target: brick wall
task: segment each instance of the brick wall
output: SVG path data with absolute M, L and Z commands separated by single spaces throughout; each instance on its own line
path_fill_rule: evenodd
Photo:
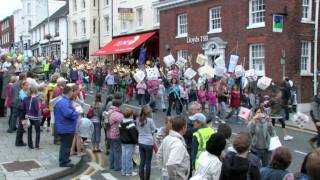
M 249 44 L 256 43 L 263 43 L 265 47 L 265 68 L 266 76 L 271 77 L 274 81 L 279 82 L 282 80 L 282 67 L 280 63 L 281 51 L 285 49 L 286 55 L 286 75 L 293 79 L 297 86 L 298 92 L 299 102 L 309 102 L 312 95 L 312 77 L 300 77 L 300 68 L 301 40 L 308 40 L 312 41 L 314 32 L 314 24 L 301 24 L 301 1 L 284 0 L 272 1 L 265 1 L 266 5 L 265 19 L 266 27 L 255 29 L 247 29 L 249 21 L 249 5 L 248 0 L 210 0 L 190 5 L 182 6 L 175 8 L 160 11 L 160 59 L 169 53 L 166 49 L 166 45 L 170 46 L 172 54 L 176 56 L 176 51 L 182 49 L 186 49 L 192 57 L 193 68 L 197 68 L 195 60 L 198 53 L 204 53 L 202 49 L 202 43 L 192 44 L 186 44 L 186 38 L 177 39 L 177 16 L 182 13 L 188 13 L 188 36 L 192 37 L 196 36 L 207 35 L 209 23 L 208 21 L 209 9 L 213 7 L 221 6 L 222 26 L 222 33 L 210 34 L 209 37 L 218 37 L 227 42 L 226 51 L 226 60 L 231 53 L 236 53 L 240 55 L 240 61 L 246 60 L 246 68 L 249 68 Z M 272 14 L 277 13 L 283 13 L 286 7 L 288 15 L 284 17 L 284 31 L 281 33 L 273 33 L 272 28 L 273 18 Z M 312 56 L 313 54 L 313 44 L 312 46 Z

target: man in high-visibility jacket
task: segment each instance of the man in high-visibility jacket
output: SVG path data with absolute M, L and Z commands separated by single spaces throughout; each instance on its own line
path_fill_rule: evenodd
M 49 72 L 50 64 L 47 59 L 43 65 L 43 70 L 45 74 L 46 78 L 46 80 L 49 80 Z
M 216 131 L 212 128 L 207 126 L 206 117 L 205 115 L 201 113 L 198 113 L 194 115 L 189 117 L 189 118 L 193 123 L 194 128 L 195 128 L 199 129 L 197 131 L 193 133 L 192 145 L 191 150 L 191 156 L 193 169 L 197 169 L 198 167 L 198 159 L 201 153 L 205 151 L 206 149 L 206 144 L 212 134 L 216 133 Z

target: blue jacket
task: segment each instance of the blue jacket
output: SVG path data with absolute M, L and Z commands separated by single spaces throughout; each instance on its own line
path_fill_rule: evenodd
M 58 101 L 54 107 L 55 129 L 56 127 L 57 134 L 71 134 L 75 133 L 76 125 L 77 125 L 77 121 L 79 117 L 79 113 L 77 112 L 76 111 L 72 104 L 71 100 L 65 96 L 62 96 L 62 97 L 59 102 Z
M 73 68 L 70 72 L 70 79 L 74 81 L 78 80 L 78 72 L 76 69 L 74 72 Z

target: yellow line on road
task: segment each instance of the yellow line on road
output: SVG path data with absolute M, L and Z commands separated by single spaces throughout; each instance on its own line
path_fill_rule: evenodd
M 86 175 L 92 171 L 93 169 L 90 165 L 82 174 L 73 178 L 70 179 L 73 180 L 78 180 L 81 175 Z M 91 156 L 92 161 L 96 161 L 96 157 L 95 156 L 92 152 L 91 150 L 86 150 L 88 151 L 90 156 Z

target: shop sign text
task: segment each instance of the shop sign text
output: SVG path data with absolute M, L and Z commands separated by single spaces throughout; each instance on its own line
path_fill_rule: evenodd
M 205 36 L 199 36 L 191 37 L 187 37 L 187 44 L 195 44 L 196 43 L 207 42 L 209 38 L 208 39 L 208 35 L 203 35 Z

